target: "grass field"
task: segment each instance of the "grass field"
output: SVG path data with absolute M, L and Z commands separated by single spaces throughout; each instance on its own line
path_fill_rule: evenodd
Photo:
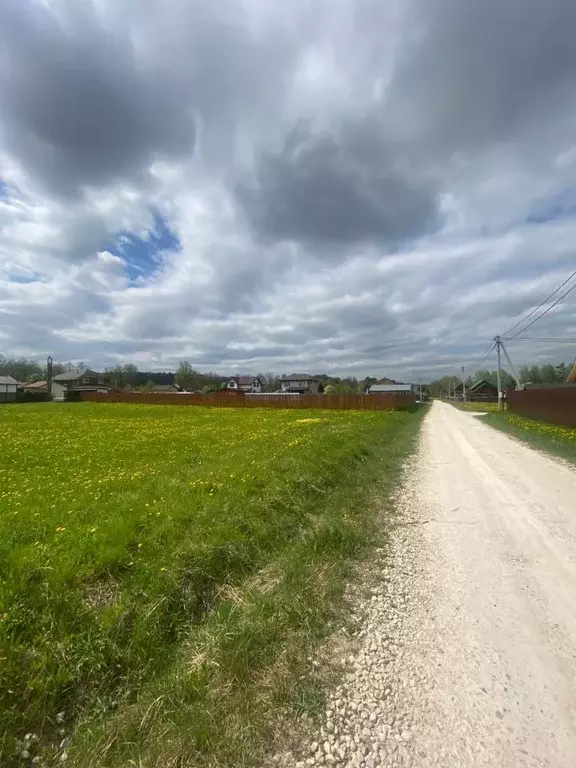
M 308 659 L 339 610 L 339 599 L 348 574 L 346 563 L 359 556 L 375 535 L 375 506 L 368 503 L 373 487 L 387 497 L 417 434 L 422 412 L 350 412 L 217 409 L 194 407 L 81 404 L 8 405 L 0 408 L 0 765 L 54 765 L 63 759 L 75 767 L 253 765 L 265 749 L 275 715 L 314 707 L 318 696 Z
M 461 410 L 483 412 L 487 415 L 482 417 L 484 423 L 507 433 L 527 443 L 533 447 L 576 463 L 576 429 L 554 425 L 518 416 L 506 410 L 498 412 L 497 403 L 451 403 Z
M 569 461 L 576 462 L 576 429 L 559 426 L 518 416 L 509 412 L 489 413 L 484 419 L 486 423 L 519 439 L 529 444 L 536 449 L 544 451 Z

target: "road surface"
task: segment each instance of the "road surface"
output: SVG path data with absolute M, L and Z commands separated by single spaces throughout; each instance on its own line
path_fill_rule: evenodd
M 420 448 L 398 500 L 400 510 L 395 527 L 392 558 L 372 563 L 356 610 L 359 626 L 346 659 L 348 670 L 341 685 L 331 695 L 325 720 L 315 739 L 285 761 L 291 765 L 388 766 L 524 768 L 574 768 L 576 764 L 576 471 L 519 443 L 482 423 L 482 419 L 436 401 L 424 423 Z

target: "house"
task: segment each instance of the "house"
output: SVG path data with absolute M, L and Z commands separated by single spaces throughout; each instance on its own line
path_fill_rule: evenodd
M 81 369 L 73 370 L 54 376 L 52 382 L 52 395 L 54 400 L 65 400 L 67 392 L 106 392 L 111 388 L 112 384 L 111 379 L 107 375 L 95 372 L 89 369 Z
M 0 402 L 11 402 L 16 401 L 18 382 L 10 376 L 2 375 L 0 378 Z
M 173 384 L 156 384 L 151 387 L 150 392 L 157 394 L 181 394 L 182 392 L 181 388 L 177 385 Z
M 387 384 L 376 384 L 371 386 L 368 390 L 368 394 L 373 395 L 391 394 L 402 395 L 412 394 L 413 390 L 412 384 L 406 384 L 391 383 Z
M 466 388 L 466 400 L 474 402 L 496 402 L 498 399 L 498 391 L 497 386 L 485 380 L 479 380 L 469 387 Z M 456 397 L 462 397 L 462 385 L 456 388 Z
M 241 390 L 246 393 L 260 393 L 262 390 L 262 381 L 257 377 L 246 375 L 241 375 L 237 376 L 233 376 L 222 386 L 229 389 Z
M 321 381 L 307 374 L 292 374 L 281 379 L 281 391 L 284 393 L 309 394 L 319 394 L 323 393 L 324 389 Z
M 24 392 L 32 392 L 47 393 L 47 381 L 37 381 L 35 382 L 25 382 L 20 384 L 18 388 Z

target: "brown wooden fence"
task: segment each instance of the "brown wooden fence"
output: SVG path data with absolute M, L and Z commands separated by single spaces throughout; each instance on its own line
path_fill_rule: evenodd
M 517 415 L 569 427 L 576 427 L 576 385 L 568 385 L 555 387 L 536 388 L 524 390 L 508 390 L 507 395 L 508 410 Z
M 404 395 L 385 394 L 381 395 L 311 395 L 289 396 L 277 395 L 245 396 L 237 395 L 233 396 L 216 394 L 212 395 L 196 395 L 111 391 L 106 394 L 86 392 L 79 395 L 82 401 L 105 403 L 123 403 L 169 405 L 193 405 L 219 407 L 237 407 L 295 409 L 379 410 L 393 410 L 404 409 L 415 404 L 414 394 Z

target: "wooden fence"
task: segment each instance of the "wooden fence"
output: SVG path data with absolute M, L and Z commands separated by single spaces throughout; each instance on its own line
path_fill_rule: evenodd
M 507 395 L 508 410 L 517 415 L 569 427 L 576 427 L 576 385 L 567 385 L 520 390 L 508 390 Z
M 170 405 L 191 405 L 219 407 L 298 409 L 376 410 L 395 410 L 408 408 L 416 403 L 414 394 L 404 395 L 385 394 L 381 395 L 357 395 L 349 394 L 284 396 L 280 395 L 262 395 L 255 397 L 239 395 L 197 395 L 110 391 L 106 394 L 87 392 L 81 393 L 80 400 L 89 402 Z

